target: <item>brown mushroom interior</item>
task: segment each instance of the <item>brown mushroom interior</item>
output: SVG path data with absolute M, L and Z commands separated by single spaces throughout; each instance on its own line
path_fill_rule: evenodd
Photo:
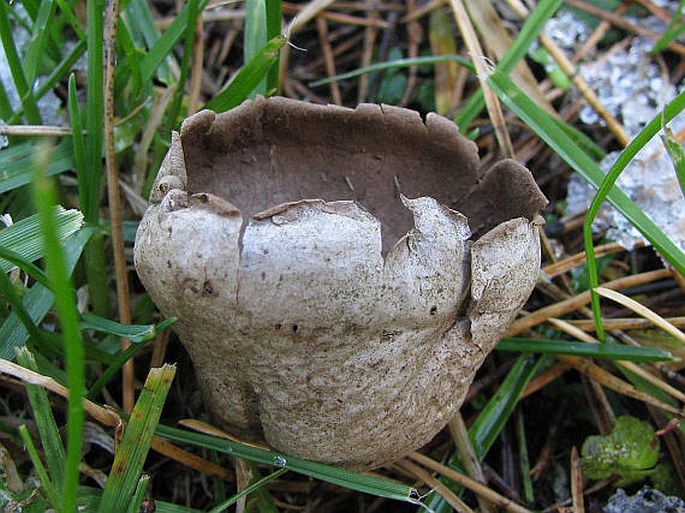
M 400 202 L 400 193 L 410 198 L 429 196 L 467 216 L 474 233 L 481 234 L 503 221 L 522 216 L 531 219 L 542 207 L 533 190 L 544 200 L 528 171 L 512 161 L 504 161 L 486 173 L 480 173 L 475 146 L 457 133 L 456 128 L 444 119 L 433 120 L 427 124 L 413 111 L 389 107 L 364 106 L 355 110 L 309 104 L 280 98 L 260 99 L 218 116 L 207 133 L 190 129 L 182 138 L 188 176 L 188 189 L 192 192 L 209 192 L 230 201 L 246 215 L 250 216 L 282 203 L 304 199 L 355 200 L 381 221 L 384 253 L 412 227 L 412 215 Z

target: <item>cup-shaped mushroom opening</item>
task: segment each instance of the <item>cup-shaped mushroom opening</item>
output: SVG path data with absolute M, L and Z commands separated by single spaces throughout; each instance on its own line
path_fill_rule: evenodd
M 404 206 L 400 198 L 432 197 L 442 204 L 465 215 L 476 238 L 504 221 L 518 217 L 533 220 L 546 202 L 528 171 L 516 162 L 505 159 L 486 171 L 480 168 L 476 145 L 460 135 L 454 123 L 433 113 L 424 120 L 416 112 L 394 107 L 365 104 L 354 109 L 310 104 L 281 98 L 259 98 L 218 116 L 206 111 L 187 119 L 182 128 L 182 148 L 187 174 L 187 188 L 191 193 L 206 192 L 228 200 L 247 216 L 253 216 L 276 205 L 306 199 L 355 200 L 380 221 L 382 228 L 383 250 L 385 254 L 413 225 L 413 214 Z

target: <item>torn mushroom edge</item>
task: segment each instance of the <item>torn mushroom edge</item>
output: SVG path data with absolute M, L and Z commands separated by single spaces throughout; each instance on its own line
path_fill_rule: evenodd
M 247 225 L 240 210 L 226 199 L 204 192 L 189 194 L 186 189 L 187 185 L 187 172 L 183 147 L 183 139 L 190 134 L 200 135 L 210 132 L 218 115 L 212 111 L 204 110 L 191 116 L 184 121 L 179 132 L 173 132 L 170 149 L 164 159 L 153 185 L 150 197 L 151 204 L 160 204 L 165 196 L 174 191 L 174 196 L 186 198 L 181 202 L 176 202 L 172 209 L 177 211 L 186 208 L 200 209 L 222 217 L 239 217 L 243 220 L 242 233 Z M 325 201 L 321 199 L 303 199 L 273 206 L 251 216 L 250 220 L 258 221 L 282 214 L 293 208 L 313 208 L 357 219 L 352 211 L 361 211 L 363 216 L 380 222 L 359 203 L 351 200 Z M 537 229 L 545 223 L 541 215 L 535 214 L 532 218 L 516 217 L 502 222 L 473 240 L 471 249 L 472 261 L 471 269 L 475 268 L 475 260 L 502 235 L 506 235 L 523 223 L 531 225 L 531 237 L 538 236 Z M 424 122 L 417 112 L 414 121 L 423 125 L 426 130 L 435 131 L 445 136 L 451 137 L 455 136 L 454 126 L 446 119 L 433 113 L 429 114 Z M 387 105 L 361 104 L 355 110 L 344 107 L 337 107 L 351 112 L 378 108 L 384 116 L 397 117 L 403 109 Z M 262 107 L 267 100 L 259 96 L 255 101 L 248 100 L 235 109 L 244 110 Z M 396 242 L 393 247 L 405 240 L 417 228 L 413 227 Z M 460 212 L 441 204 L 443 208 L 461 217 L 467 218 Z M 313 108 L 331 108 L 331 106 L 312 105 Z M 353 202 L 359 210 L 347 208 Z M 415 214 L 403 200 L 403 206 Z M 286 103 L 294 101 L 287 99 L 277 99 Z M 488 174 L 492 169 L 483 172 L 481 176 Z

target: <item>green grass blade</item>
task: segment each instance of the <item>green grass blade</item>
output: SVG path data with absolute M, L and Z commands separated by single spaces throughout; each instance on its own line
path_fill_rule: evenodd
M 98 513 L 118 513 L 127 509 L 135 492 L 165 400 L 175 373 L 175 367 L 166 364 L 162 367 L 151 369 L 142 390 L 129 419 L 115 457 L 98 509 Z
M 86 397 L 91 400 L 95 399 L 102 389 L 105 386 L 113 379 L 117 376 L 119 372 L 127 361 L 134 357 L 139 353 L 147 346 L 147 342 L 141 342 L 143 343 L 132 344 L 126 349 L 117 353 L 112 359 L 104 371 L 100 373 L 97 379 L 87 392 Z
M 480 113 L 484 107 L 484 99 L 482 90 L 478 89 L 473 95 L 471 95 L 464 105 L 453 119 L 454 123 L 459 127 L 460 132 L 466 133 L 471 123 Z
M 87 143 L 86 148 L 86 172 L 89 178 L 80 177 L 79 188 L 86 187 L 84 195 L 89 201 L 81 205 L 86 221 L 97 226 L 99 215 L 99 210 L 104 132 L 104 83 L 103 42 L 104 0 L 90 0 L 87 4 L 88 29 L 87 34 L 87 68 L 88 72 L 86 114 Z
M 224 511 L 243 497 L 266 485 L 269 482 L 279 477 L 287 472 L 289 470 L 282 468 L 264 477 L 258 481 L 250 485 L 241 491 L 210 510 L 209 513 L 220 513 Z
M 132 36 L 125 20 L 120 20 L 117 30 L 117 41 L 119 46 L 123 49 L 125 56 L 116 67 L 115 74 L 115 95 L 118 96 L 123 92 L 125 86 L 129 84 L 130 90 L 128 93 L 131 102 L 143 101 L 144 89 L 144 84 L 142 80 L 142 71 L 140 65 L 145 52 L 136 47 Z
M 598 161 L 602 160 L 606 155 L 603 149 L 585 134 L 579 130 L 561 119 L 552 118 L 563 132 L 564 131 L 569 138 L 592 158 L 593 160 Z
M 186 31 L 188 24 L 190 5 L 186 5 L 182 11 L 177 15 L 172 23 L 167 29 L 155 42 L 141 63 L 141 67 L 143 74 L 142 79 L 144 83 L 150 80 L 159 66 L 163 63 Z M 200 0 L 198 6 L 200 12 L 206 7 L 208 0 Z
M 541 360 L 536 359 L 527 354 L 522 354 L 517 360 L 505 379 L 498 388 L 496 393 L 489 401 L 469 430 L 469 434 L 476 452 L 480 458 L 484 458 L 490 449 L 512 413 L 524 389 L 537 371 Z
M 96 511 L 102 495 L 102 490 L 86 486 L 81 486 L 79 489 L 79 506 L 83 509 L 79 509 L 79 511 L 88 512 Z M 201 513 L 201 510 L 195 509 L 180 505 L 173 504 L 159 500 L 155 500 L 156 513 Z
M 78 60 L 82 57 L 86 50 L 87 44 L 85 40 L 81 40 L 74 47 L 65 58 L 60 61 L 59 63 L 36 90 L 35 94 L 37 99 L 41 98 L 48 92 L 54 89 L 61 80 L 69 74 Z
M 287 469 L 308 476 L 358 491 L 386 498 L 422 505 L 417 499 L 416 490 L 406 485 L 392 481 L 349 471 L 320 463 L 287 456 L 280 453 L 242 444 L 226 439 L 160 425 L 157 429 L 157 434 L 165 438 L 214 450 L 259 463 L 268 464 Z
M 280 453 L 248 445 L 244 445 L 234 441 L 166 426 L 160 424 L 157 428 L 157 434 L 165 438 L 210 449 L 237 457 L 256 462 L 283 468 L 311 477 L 357 491 L 391 499 L 422 505 L 416 498 L 416 490 L 406 485 L 392 481 L 350 471 L 316 462 L 284 455 Z
M 0 119 L 7 120 L 7 124 L 13 124 L 17 121 L 10 122 L 9 120 L 13 117 L 14 111 L 9 99 L 8 95 L 3 82 L 0 80 Z
M 65 471 L 66 454 L 55 419 L 52 413 L 52 408 L 45 389 L 40 386 L 26 383 L 25 386 L 39 434 L 49 473 L 51 477 L 57 492 L 61 493 Z M 17 352 L 17 359 L 19 364 L 28 369 L 38 372 L 38 367 L 33 356 L 25 347 Z
M 12 309 L 12 313 L 16 315 L 19 320 L 30 336 L 36 340 L 49 345 L 47 338 L 48 334 L 46 333 L 33 323 L 31 317 L 23 306 L 22 300 L 17 289 L 8 276 L 4 273 L 0 273 L 0 294 L 4 297 L 8 304 Z
M 68 88 L 68 107 L 70 122 L 72 130 L 72 143 L 74 166 L 79 186 L 78 188 L 80 205 L 86 205 L 92 202 L 90 195 L 92 193 L 91 178 L 87 165 L 87 155 L 86 144 L 82 129 L 80 111 L 78 104 L 75 74 L 73 74 L 69 77 Z
M 63 250 L 57 235 L 58 226 L 55 214 L 54 206 L 57 202 L 57 193 L 54 185 L 44 173 L 50 158 L 49 148 L 45 146 L 38 152 L 34 166 L 33 196 L 36 209 L 41 220 L 40 224 L 46 250 L 45 261 L 46 271 L 52 282 L 56 308 L 60 319 L 65 348 L 67 379 L 69 394 L 67 414 L 67 449 L 66 468 L 62 500 L 63 510 L 68 512 L 75 511 L 83 435 L 84 412 L 82 404 L 85 388 L 84 350 L 79 325 L 75 293 L 71 281 Z
M 86 139 L 86 172 L 89 178 L 83 183 L 79 183 L 79 188 L 86 187 L 88 191 L 82 192 L 89 201 L 81 206 L 87 223 L 98 227 L 102 176 L 102 160 L 104 144 L 104 69 L 103 48 L 104 34 L 103 30 L 105 1 L 101 0 L 90 0 L 87 4 L 87 65 L 88 75 L 86 108 L 85 113 L 87 134 Z M 107 282 L 107 267 L 105 257 L 104 237 L 100 234 L 94 234 L 85 252 L 86 273 L 92 308 L 97 315 L 108 316 L 110 309 Z
M 670 127 L 663 123 L 662 124 L 663 134 L 660 136 L 674 165 L 679 184 L 683 195 L 685 195 L 685 152 L 680 144 L 676 139 Z
M 531 471 L 529 453 L 527 439 L 526 426 L 523 413 L 522 408 L 518 408 L 516 418 L 516 437 L 518 441 L 519 467 L 522 482 L 523 494 L 524 498 L 527 503 L 533 503 L 535 500 L 534 490 L 531 475 Z
M 83 39 L 73 48 L 65 58 L 61 60 L 59 64 L 53 69 L 45 80 L 43 80 L 34 93 L 34 98 L 38 100 L 54 89 L 57 85 L 73 68 L 76 63 L 86 51 L 86 43 Z M 14 113 L 8 117 L 7 125 L 13 125 L 19 123 L 24 113 L 23 107 L 21 107 Z
M 38 283 L 49 288 L 51 285 L 48 278 L 42 270 L 30 261 L 26 260 L 18 253 L 4 246 L 0 245 L 0 258 L 4 259 L 4 261 L 0 260 L 0 263 L 8 263 L 12 266 L 20 269 L 27 275 Z
M 10 250 L 25 260 L 31 262 L 44 257 L 49 249 L 40 234 L 40 230 L 42 226 L 42 218 L 36 214 L 27 218 L 23 219 L 4 229 L 0 230 L 0 246 Z M 55 220 L 55 230 L 54 235 L 60 242 L 81 228 L 83 224 L 83 215 L 77 210 L 71 209 L 66 211 L 63 207 L 59 206 L 51 209 L 51 214 Z M 0 271 L 6 273 L 15 266 L 6 260 L 0 260 Z
M 85 42 L 86 38 L 86 35 L 81 26 L 72 8 L 69 3 L 65 0 L 56 0 L 58 6 L 59 6 L 61 13 L 67 20 L 72 29 L 78 38 L 80 42 Z
M 12 78 L 26 114 L 27 121 L 31 124 L 43 124 L 38 110 L 31 86 L 28 81 L 13 39 L 13 31 L 10 19 L 11 7 L 7 2 L 0 2 L 0 37 L 5 53 Z
M 25 10 L 31 20 L 33 20 L 37 17 L 40 4 L 40 0 L 23 0 L 21 3 Z M 26 28 L 26 23 L 22 21 L 22 25 Z M 15 2 L 10 2 L 8 3 L 12 4 Z
M 532 102 L 512 81 L 498 70 L 488 76 L 488 82 L 502 101 L 510 108 L 542 139 L 563 159 L 591 185 L 597 189 L 602 185 L 605 175 L 591 158 L 571 140 L 566 135 L 551 118 L 551 116 Z M 607 196 L 608 201 L 624 215 L 680 273 L 685 272 L 685 255 L 644 213 L 633 201 L 617 188 L 613 188 Z M 685 101 L 685 95 L 681 94 L 667 107 L 666 116 L 669 120 L 678 105 Z M 658 122 L 654 134 L 658 130 Z
M 156 337 L 162 331 L 173 323 L 177 319 L 173 318 L 168 318 L 158 325 L 126 325 L 88 313 L 84 313 L 82 317 L 81 329 L 91 329 L 96 331 L 113 335 L 127 339 L 134 343 L 140 343 L 148 341 Z
M 268 41 L 281 34 L 282 30 L 282 4 L 281 0 L 266 0 L 266 40 Z M 277 57 L 276 61 L 270 70 L 267 76 L 266 87 L 266 91 L 270 94 L 279 90 L 279 63 L 280 59 Z
M 109 315 L 110 307 L 107 283 L 108 270 L 105 257 L 106 253 L 103 234 L 98 231 L 94 232 L 84 253 L 85 258 L 89 295 L 93 312 L 99 315 Z
M 19 428 L 19 432 L 26 449 L 29 455 L 35 470 L 41 483 L 41 485 L 54 509 L 58 513 L 64 510 L 60 506 L 59 497 L 54 487 L 42 462 L 29 433 L 25 425 L 21 425 Z
M 145 44 L 147 48 L 152 47 L 160 36 L 160 34 L 155 24 L 154 17 L 146 0 L 131 0 L 125 8 L 123 13 L 132 30 L 132 33 L 139 44 Z
M 385 62 L 377 63 L 350 71 L 308 83 L 308 87 L 314 88 L 328 84 L 332 82 L 349 79 L 362 75 L 388 70 L 415 66 L 430 65 L 447 62 L 456 62 L 475 74 L 475 69 L 468 59 L 457 55 L 440 55 L 438 56 L 429 56 L 410 58 L 403 58 Z
M 272 496 L 268 489 L 264 487 L 259 487 L 249 497 L 246 502 L 246 508 L 249 512 L 253 510 L 261 513 L 279 513 L 279 509 L 276 505 Z M 251 484 L 261 480 L 263 476 L 257 464 L 253 462 L 244 461 L 247 467 L 250 478 Z M 220 497 L 225 498 L 225 493 Z M 212 453 L 216 456 L 216 451 Z
M 26 79 L 29 84 L 33 84 L 37 76 L 41 61 L 46 49 L 46 43 L 50 36 L 50 26 L 56 10 L 56 5 L 54 0 L 41 0 L 40 7 L 33 25 L 31 37 L 23 60 Z
M 79 192 L 87 198 L 87 203 L 80 205 L 87 223 L 98 227 L 102 179 L 102 161 L 104 145 L 104 69 L 103 48 L 104 34 L 103 30 L 105 1 L 101 0 L 91 0 L 86 3 L 87 11 L 87 65 L 88 75 L 85 117 L 86 139 L 86 168 L 87 180 L 79 185 L 79 189 L 86 187 L 87 191 Z M 85 251 L 86 273 L 91 303 L 94 313 L 103 316 L 109 315 L 110 309 L 107 281 L 107 267 L 105 255 L 104 237 L 100 234 L 94 234 Z
M 659 40 L 654 45 L 651 51 L 651 55 L 655 55 L 662 51 L 668 45 L 679 37 L 685 30 L 685 22 L 679 23 L 682 17 L 683 9 L 685 6 L 685 0 L 680 0 L 679 4 L 675 13 L 671 20 L 667 29 Z
M 168 62 L 173 58 L 173 54 L 170 48 L 167 52 L 160 51 L 155 46 L 160 38 L 160 34 L 155 24 L 154 17 L 146 0 L 131 0 L 124 10 L 123 15 L 131 30 L 131 34 L 139 47 L 150 49 L 150 54 L 145 54 L 161 58 L 152 70 L 146 70 L 143 63 L 141 61 L 141 79 L 143 83 L 148 82 L 152 76 L 156 73 L 160 82 L 169 85 L 173 84 L 175 81 Z M 147 76 L 146 80 L 143 75 Z
M 218 112 L 222 112 L 230 109 L 242 103 L 267 74 L 279 57 L 280 49 L 286 42 L 285 36 L 277 36 L 271 40 L 259 50 L 250 61 L 245 64 L 236 75 L 229 85 L 209 102 L 204 107 Z
M 75 64 L 81 57 L 85 53 L 87 45 L 85 40 L 81 40 L 70 52 L 51 72 L 48 76 L 35 91 L 35 96 L 36 100 L 40 99 L 47 93 L 53 90 L 73 68 Z M 7 118 L 10 125 L 20 122 L 23 112 L 23 108 L 19 108 L 17 111 Z
M 131 499 L 128 510 L 128 513 L 140 513 L 141 509 L 141 504 L 145 497 L 145 492 L 150 480 L 150 476 L 144 473 L 139 479 L 133 496 Z
M 24 346 L 29 338 L 29 332 L 22 323 L 15 310 L 0 327 L 0 358 L 11 360 L 15 354 L 15 348 Z M 42 321 L 54 303 L 54 296 L 50 290 L 42 285 L 36 283 L 23 296 L 22 308 L 29 315 L 32 325 L 36 325 Z M 71 275 L 85 246 L 93 232 L 91 228 L 83 228 L 67 239 L 64 245 L 64 251 L 67 263 L 67 270 Z
M 31 180 L 31 161 L 37 150 L 37 145 L 33 143 L 20 143 L 0 151 L 0 193 L 7 192 L 28 184 Z M 65 139 L 56 146 L 51 161 L 47 170 L 48 175 L 60 174 L 73 168 L 72 148 L 71 141 Z
M 511 72 L 521 59 L 525 57 L 531 45 L 538 35 L 544 28 L 545 24 L 563 4 L 563 0 L 541 0 L 526 19 L 518 35 L 510 48 L 498 64 L 497 69 L 502 72 L 507 74 Z
M 596 328 L 597 336 L 600 340 L 604 341 L 604 333 L 599 295 L 593 290 L 599 286 L 599 274 L 597 268 L 597 261 L 594 251 L 592 232 L 592 225 L 602 204 L 611 194 L 620 191 L 614 185 L 619 176 L 637 154 L 658 132 L 665 123 L 669 122 L 685 108 L 685 93 L 681 93 L 665 107 L 663 113 L 656 116 L 646 126 L 629 144 L 619 156 L 617 160 L 606 175 L 602 177 L 596 194 L 588 209 L 583 225 L 583 232 L 589 282 L 591 293 L 591 301 Z M 662 254 L 668 261 L 682 273 L 685 269 L 685 255 L 632 201 L 628 200 L 621 212 Z M 649 225 L 640 223 L 644 220 L 649 222 Z M 670 250 L 672 247 L 673 251 L 669 253 L 663 249 Z M 662 248 L 663 243 L 668 247 Z
M 562 6 L 563 0 L 542 0 L 530 14 L 510 48 L 497 65 L 497 70 L 504 74 L 508 75 L 525 55 L 532 44 L 544 27 L 546 21 Z M 461 132 L 465 132 L 472 121 L 483 109 L 485 105 L 483 92 L 479 89 L 469 99 L 465 106 L 454 119 L 455 123 L 459 126 Z
M 638 347 L 615 344 L 594 344 L 582 342 L 573 342 L 557 340 L 514 338 L 510 339 L 502 339 L 495 348 L 502 351 L 568 355 L 613 360 L 640 362 L 668 361 L 673 359 L 671 353 L 660 349 L 645 347 Z
M 267 17 L 265 0 L 246 0 L 246 12 L 244 36 L 244 62 L 247 63 L 255 57 L 268 41 L 267 34 Z M 265 95 L 267 88 L 266 78 L 265 76 L 248 95 L 249 98 L 253 98 L 258 94 Z
M 469 435 L 476 453 L 480 460 L 484 459 L 513 412 L 524 389 L 538 370 L 545 358 L 536 359 L 527 354 L 522 354 L 517 359 L 505 378 L 469 429 Z M 427 505 L 438 513 L 452 511 L 451 507 L 443 498 L 436 494 L 432 494 Z M 457 469 L 461 469 L 461 460 L 458 452 L 455 452 L 448 461 L 448 466 Z M 448 485 L 454 482 L 446 480 Z
M 187 4 L 188 13 L 187 24 L 185 28 L 184 49 L 181 64 L 181 72 L 174 93 L 174 98 L 167 113 L 167 128 L 177 128 L 185 90 L 185 85 L 189 74 L 190 66 L 190 61 L 193 51 L 193 43 L 195 36 L 195 27 L 198 16 L 201 15 L 200 0 L 190 0 Z

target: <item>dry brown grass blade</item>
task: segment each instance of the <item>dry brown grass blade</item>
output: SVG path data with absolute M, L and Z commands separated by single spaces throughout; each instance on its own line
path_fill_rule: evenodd
M 232 481 L 232 475 L 228 470 L 179 448 L 168 442 L 155 436 L 152 441 L 151 447 L 157 452 L 191 468 L 199 471 L 225 480 Z M 68 389 L 53 379 L 30 370 L 7 360 L 0 359 L 0 373 L 6 374 L 24 382 L 40 386 L 65 398 L 69 396 Z M 123 421 L 116 411 L 97 404 L 84 398 L 82 405 L 87 414 L 102 424 L 119 431 L 123 425 Z
M 5 136 L 9 137 L 18 136 L 32 136 L 67 137 L 72 135 L 72 131 L 70 127 L 39 125 L 0 125 L 0 136 Z
M 580 252 L 543 267 L 541 270 L 551 278 L 554 277 L 559 276 L 586 262 L 586 256 L 585 252 Z M 594 247 L 594 256 L 598 258 L 606 255 L 625 251 L 625 248 L 617 243 L 614 242 Z
M 607 31 L 611 28 L 611 24 L 606 21 L 602 21 L 595 29 L 588 39 L 584 42 L 583 46 L 579 49 L 571 60 L 575 63 L 579 62 L 589 54 L 605 36 Z M 622 3 L 615 9 L 615 14 L 622 15 L 628 8 L 630 4 Z
M 643 330 L 653 327 L 654 323 L 648 319 L 642 318 L 610 318 L 602 320 L 606 331 L 619 330 L 627 331 L 632 330 Z M 569 324 L 587 332 L 593 332 L 597 329 L 593 320 L 569 320 Z M 668 323 L 677 328 L 685 328 L 685 317 L 672 317 L 668 318 L 664 318 Z
M 507 498 L 495 492 L 486 486 L 418 452 L 413 452 L 407 457 L 418 463 L 454 481 L 460 485 L 485 498 L 492 503 L 512 513 L 531 513 L 529 510 Z
M 515 153 L 511 142 L 502 110 L 499 100 L 486 83 L 485 79 L 489 71 L 484 59 L 485 55 L 482 49 L 476 33 L 465 7 L 463 0 L 449 0 L 454 16 L 477 72 L 480 85 L 483 91 L 486 106 L 500 150 L 505 157 L 515 158 Z
M 104 121 L 105 158 L 107 174 L 107 190 L 115 273 L 119 318 L 119 322 L 126 324 L 131 324 L 130 298 L 123 231 L 123 223 L 121 197 L 119 182 L 119 172 L 116 156 L 114 129 L 114 78 L 116 46 L 116 32 L 119 13 L 119 0 L 108 0 L 105 16 L 104 29 L 104 62 L 105 68 Z M 123 410 L 128 413 L 132 411 L 135 401 L 135 384 L 134 361 L 130 359 L 123 365 L 122 376 Z M 122 338 L 121 342 L 123 351 L 127 349 L 132 342 Z
M 587 359 L 583 358 L 564 355 L 556 355 L 555 357 L 559 360 L 570 365 L 583 374 L 602 385 L 621 394 L 657 407 L 674 415 L 680 419 L 684 418 L 681 411 L 637 389 L 633 386 L 610 373 Z
M 303 7 L 300 11 L 290 22 L 286 27 L 284 34 L 289 41 L 293 35 L 315 17 L 334 2 L 334 0 L 312 0 Z
M 580 458 L 576 447 L 574 445 L 571 452 L 571 485 L 574 513 L 585 513 L 584 502 L 584 496 L 582 472 L 580 465 Z
M 326 20 L 321 16 L 315 17 L 320 46 L 323 56 L 328 77 L 332 77 L 336 74 L 335 63 L 328 35 L 328 28 Z M 329 85 L 331 97 L 334 104 L 338 105 L 342 105 L 342 97 L 338 82 L 334 80 Z
M 583 96 L 593 108 L 604 120 L 611 131 L 622 146 L 626 146 L 630 139 L 622 126 L 604 106 L 595 93 L 589 86 L 580 73 L 578 73 L 574 63 L 569 59 L 561 48 L 560 48 L 552 38 L 542 33 L 539 37 L 540 43 L 549 53 L 554 59 L 559 67 L 570 79 Z M 524 6 L 516 2 L 510 2 L 510 6 L 514 8 L 516 13 L 521 19 L 525 19 L 529 14 L 529 10 Z
M 616 291 L 603 287 L 598 287 L 594 289 L 598 294 L 614 301 L 620 304 L 653 323 L 656 326 L 675 338 L 680 342 L 685 344 L 685 334 L 662 317 L 648 308 L 642 305 L 636 301 Z
M 236 492 L 240 492 L 249 486 L 250 482 L 250 474 L 246 461 L 240 458 L 235 458 L 236 480 L 237 487 Z M 244 513 L 246 504 L 247 497 L 243 496 L 237 501 L 236 506 L 235 513 Z
M 511 337 L 521 333 L 554 317 L 558 317 L 573 311 L 588 304 L 591 298 L 590 290 L 582 293 L 570 298 L 537 310 L 528 314 L 514 322 L 506 332 L 505 337 Z M 611 289 L 619 289 L 631 287 L 667 278 L 671 276 L 669 269 L 661 269 L 624 277 L 605 283 L 604 287 Z
M 467 505 L 453 492 L 446 486 L 427 472 L 417 465 L 406 459 L 395 462 L 393 465 L 399 468 L 408 474 L 422 481 L 438 494 L 457 511 L 461 513 L 474 513 L 474 511 Z
M 456 62 L 435 63 L 435 100 L 436 112 L 444 115 L 458 106 L 460 99 L 459 76 L 459 67 Z M 442 8 L 431 11 L 429 22 L 429 39 L 433 55 L 455 55 L 457 51 L 452 21 Z
M 575 65 L 558 46 L 551 37 L 541 34 L 539 38 L 541 44 L 550 54 L 554 59 L 559 67 L 569 78 L 583 96 L 592 107 L 606 123 L 608 127 L 622 146 L 626 146 L 630 142 L 630 138 L 624 128 L 612 114 L 604 106 L 597 95 L 590 87 L 582 76 L 578 71 Z
M 314 17 L 322 17 L 328 21 L 333 21 L 337 23 L 362 27 L 373 27 L 383 29 L 387 29 L 390 24 L 385 20 L 378 18 L 360 17 L 339 12 L 321 11 Z M 305 6 L 287 2 L 283 2 L 282 9 L 284 14 L 298 14 L 304 10 Z M 340 3 L 336 3 L 336 6 L 340 6 Z
M 613 429 L 616 419 L 615 413 L 610 403 L 603 387 L 597 382 L 588 378 L 587 376 L 581 375 L 581 380 L 589 408 L 591 411 L 599 431 L 603 435 L 608 435 Z
M 203 11 L 200 16 L 202 17 L 204 23 L 219 22 L 226 22 L 234 20 L 243 20 L 246 16 L 246 9 L 233 9 L 227 8 L 208 11 Z M 173 23 L 176 18 L 174 15 L 155 19 L 155 27 L 161 31 L 165 30 Z
M 201 12 L 196 21 L 193 41 L 192 46 L 189 94 L 188 95 L 188 116 L 198 111 L 202 103 L 201 98 L 201 91 L 203 71 L 204 53 L 204 39 L 203 35 L 204 25 L 204 20 Z
M 451 419 L 449 426 L 450 431 L 465 468 L 469 475 L 477 481 L 485 484 L 486 480 L 475 450 L 472 445 L 466 426 L 460 411 Z M 493 507 L 485 498 L 478 496 L 477 499 L 482 513 L 489 513 L 493 511 Z
M 679 422 L 675 419 L 670 418 L 662 412 L 655 408 L 648 406 L 648 410 L 656 426 L 660 428 L 654 433 L 663 440 L 670 455 L 672 464 L 675 468 L 681 486 L 685 485 L 685 434 L 679 427 Z
M 521 398 L 522 399 L 531 395 L 543 389 L 547 385 L 571 369 L 569 365 L 559 362 L 558 363 L 543 373 L 539 375 L 530 381 L 522 393 Z
M 371 26 L 365 28 L 363 39 L 363 48 L 361 56 L 360 67 L 364 67 L 369 66 L 372 62 L 375 43 L 378 32 L 378 28 Z M 363 74 L 359 77 L 358 86 L 357 103 L 361 103 L 366 102 L 370 78 L 368 74 Z M 376 10 L 368 13 L 367 17 L 372 21 L 380 19 L 380 13 Z
M 156 90 L 152 106 L 150 110 L 150 116 L 145 125 L 139 145 L 136 149 L 134 157 L 133 172 L 131 178 L 131 183 L 135 191 L 140 194 L 143 188 L 148 167 L 149 156 L 148 152 L 156 134 L 161 125 L 165 113 L 169 104 L 173 98 L 175 89 L 172 87 L 166 88 L 162 91 Z
M 562 401 L 553 418 L 548 426 L 547 433 L 544 439 L 544 443 L 538 454 L 535 463 L 529 472 L 530 477 L 533 481 L 537 481 L 543 478 L 547 471 L 551 462 L 559 440 L 559 429 L 563 416 L 567 414 L 566 407 L 566 402 Z
M 685 277 L 681 273 L 676 270 L 672 268 L 670 268 L 672 276 L 680 288 L 683 293 L 685 293 Z
M 411 21 L 406 24 L 406 29 L 408 38 L 407 45 L 407 57 L 412 58 L 418 57 L 419 53 L 419 45 L 422 39 L 422 34 L 423 30 L 420 24 L 415 21 Z M 417 83 L 418 71 L 418 67 L 414 65 L 408 68 L 408 80 L 402 97 L 398 104 L 399 106 L 406 107 L 412 99 Z M 416 10 L 416 0 L 405 0 L 406 6 L 406 11 L 409 15 Z
M 677 400 L 685 404 L 685 393 L 673 387 L 659 378 L 633 362 L 621 361 L 617 361 L 616 364 L 633 373 L 652 384 Z M 599 344 L 600 341 L 565 321 L 558 319 L 550 319 L 550 323 L 557 328 L 566 333 L 579 340 L 589 343 Z
M 413 21 L 415 21 L 428 14 L 434 10 L 440 7 L 447 2 L 444 0 L 432 0 L 422 5 L 418 6 L 415 11 L 404 16 L 400 20 L 401 23 L 407 23 Z
M 51 378 L 25 368 L 8 360 L 0 359 L 0 373 L 7 374 L 24 382 L 40 386 L 65 398 L 68 398 L 69 393 L 67 388 Z M 88 400 L 84 399 L 83 402 L 84 409 L 88 414 L 99 422 L 109 426 L 115 427 L 122 424 L 122 421 L 118 414 L 112 410 L 101 406 Z
M 467 2 L 466 6 L 472 21 L 499 61 L 502 59 L 512 46 L 513 41 L 503 24 L 496 10 L 493 6 L 491 0 L 481 0 L 474 2 Z M 558 118 L 558 114 L 540 90 L 538 83 L 524 58 L 511 72 L 512 79 L 537 105 Z
M 197 419 L 182 419 L 177 423 L 182 426 L 191 429 L 200 433 L 209 435 L 230 440 L 234 442 L 265 450 L 272 450 L 272 448 L 265 444 L 256 442 L 247 441 L 239 438 L 229 433 Z
M 230 482 L 234 482 L 234 476 L 232 471 L 180 448 L 169 442 L 159 437 L 154 436 L 151 443 L 151 448 L 160 454 L 176 461 L 189 468 L 193 469 L 209 476 L 214 477 Z
M 609 12 L 595 6 L 590 3 L 580 0 L 565 0 L 566 4 L 594 15 L 610 23 L 615 26 L 638 35 L 646 37 L 656 41 L 661 37 L 660 34 L 655 33 L 641 25 L 634 24 L 628 21 L 623 17 L 615 13 Z M 672 42 L 667 45 L 668 49 L 680 55 L 685 55 L 685 46 L 676 42 Z

